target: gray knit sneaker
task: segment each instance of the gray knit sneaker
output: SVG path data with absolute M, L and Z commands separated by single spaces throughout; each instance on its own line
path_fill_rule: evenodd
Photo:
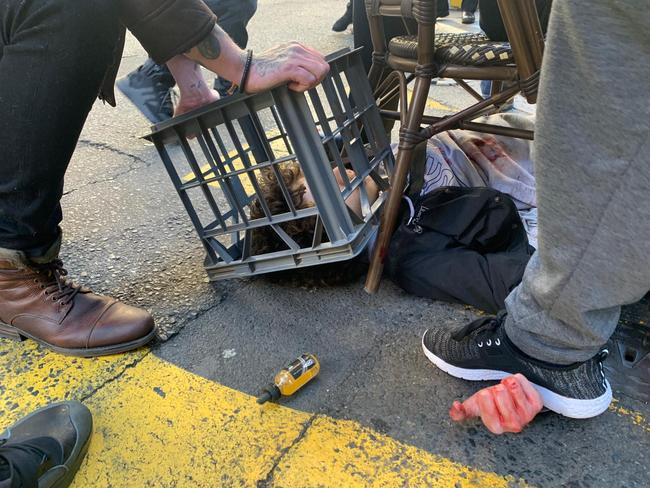
M 612 399 L 612 392 L 604 373 L 603 361 L 607 354 L 606 349 L 588 361 L 567 366 L 560 366 L 542 362 L 528 356 L 518 349 L 508 338 L 503 327 L 505 312 L 495 317 L 483 318 L 472 322 L 456 333 L 440 328 L 427 330 L 423 336 L 422 344 L 425 356 L 439 368 L 452 376 L 472 381 L 499 380 L 512 374 L 521 373 L 534 385 L 541 395 L 547 408 L 562 415 L 573 418 L 589 418 L 599 415 L 607 409 Z

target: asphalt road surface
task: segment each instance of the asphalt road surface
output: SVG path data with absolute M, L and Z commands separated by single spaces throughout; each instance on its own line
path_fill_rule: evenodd
M 192 373 L 247 394 L 256 395 L 281 365 L 304 351 L 317 354 L 322 362 L 322 373 L 316 381 L 285 405 L 301 411 L 354 421 L 404 443 L 463 465 L 541 486 L 647 486 L 650 472 L 647 456 L 650 447 L 649 406 L 620 395 L 617 406 L 596 419 L 579 422 L 544 413 L 520 435 L 492 436 L 479 424 L 454 425 L 446 413 L 454 400 L 466 397 L 484 386 L 453 379 L 431 366 L 420 350 L 420 337 L 425 328 L 458 326 L 477 316 L 473 309 L 411 297 L 385 280 L 378 295 L 369 296 L 362 291 L 362 282 L 338 288 L 305 289 L 278 285 L 259 279 L 209 283 L 202 268 L 203 250 L 153 146 L 139 137 L 148 132 L 148 122 L 118 93 L 118 108 L 95 104 L 67 174 L 63 204 L 65 212 L 63 254 L 71 274 L 96 290 L 152 310 L 159 326 L 161 339 L 153 348 L 153 354 Z M 257 14 L 250 27 L 250 45 L 256 52 L 294 38 L 327 53 L 352 44 L 350 32 L 336 35 L 329 28 L 346 6 L 344 1 L 261 0 Z M 461 107 L 468 99 L 457 87 L 437 87 L 430 93 L 436 107 Z M 136 68 L 145 58 L 145 53 L 133 38 L 128 39 L 120 74 Z

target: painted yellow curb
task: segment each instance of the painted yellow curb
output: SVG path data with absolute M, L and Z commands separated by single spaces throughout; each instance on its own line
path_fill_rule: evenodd
M 328 417 L 317 417 L 302 440 L 291 449 L 276 468 L 274 479 L 278 481 L 276 486 L 291 487 L 311 486 L 345 487 L 439 487 L 443 488 L 527 486 L 523 480 L 474 469 L 405 444 L 361 426 L 357 422 L 336 420 Z
M 260 407 L 253 397 L 197 376 L 158 358 L 145 349 L 131 354 L 95 359 L 77 359 L 46 352 L 30 343 L 21 344 L 0 339 L 0 430 L 40 406 L 63 399 L 83 399 L 93 412 L 95 431 L 89 452 L 75 480 L 74 487 L 218 487 L 222 486 L 281 487 L 408 487 L 525 486 L 525 481 L 509 476 L 475 469 L 395 440 L 352 421 L 339 420 L 270 404 Z M 615 403 L 609 409 L 647 431 L 648 425 L 646 418 Z
M 93 394 L 95 390 L 117 377 L 126 369 L 133 366 L 149 352 L 145 349 L 123 355 L 91 359 L 73 358 L 51 353 L 42 348 L 37 347 L 33 341 L 21 343 L 0 339 L 0 431 L 35 409 L 56 401 L 72 399 L 80 400 Z
M 158 358 L 145 349 L 131 354 L 95 359 L 77 359 L 46 352 L 30 343 L 22 344 L 0 340 L 0 366 L 3 372 L 0 391 L 0 430 L 39 406 L 63 399 L 83 399 L 93 412 L 95 431 L 89 452 L 74 482 L 74 487 L 186 487 L 257 486 L 303 487 L 410 486 L 507 486 L 512 479 L 493 473 L 477 470 L 402 443 L 350 421 L 341 421 L 270 404 L 260 407 L 253 397 L 199 377 Z
M 259 481 L 268 481 L 268 486 L 305 487 L 404 486 L 458 486 L 507 486 L 510 480 L 497 474 L 479 471 L 406 445 L 362 427 L 358 423 L 317 416 L 274 405 L 258 406 L 253 397 L 209 381 L 150 355 L 133 368 L 126 370 L 119 380 L 107 385 L 86 402 L 95 415 L 95 436 L 88 457 L 76 479 L 75 487 L 191 486 L 196 487 L 237 486 L 256 486 Z
M 258 479 L 264 479 L 282 453 L 300 433 L 310 415 L 276 407 L 260 408 L 251 397 L 189 373 L 149 354 L 135 368 L 127 370 L 119 380 L 104 387 L 86 403 L 95 416 L 95 434 L 87 459 L 75 480 L 75 487 L 132 487 L 147 486 L 166 487 L 177 486 L 206 487 L 229 486 L 254 486 Z

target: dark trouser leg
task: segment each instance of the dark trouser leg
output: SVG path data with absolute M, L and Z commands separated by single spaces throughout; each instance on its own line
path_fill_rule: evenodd
M 480 27 L 492 41 L 508 41 L 508 39 L 498 5 L 497 0 L 480 0 L 479 4 L 480 18 Z M 535 0 L 536 7 L 542 28 L 543 32 L 546 33 L 548 25 L 552 4 L 552 0 Z
M 336 20 L 331 29 L 335 32 L 342 32 L 346 30 L 352 22 L 352 3 L 351 1 L 347 3 L 346 8 L 342 16 Z
M 461 11 L 466 12 L 475 13 L 477 9 L 478 5 L 478 0 L 462 0 L 461 7 Z
M 217 17 L 217 21 L 219 25 L 234 41 L 240 48 L 245 48 L 248 43 L 248 37 L 247 26 L 257 9 L 257 0 L 205 0 L 206 5 L 210 8 Z M 214 87 L 224 97 L 231 84 L 226 80 L 216 77 Z
M 369 24 L 368 22 L 364 0 L 353 0 L 353 30 L 354 46 L 355 48 L 362 47 L 361 56 L 367 73 L 370 69 L 373 49 L 370 34 Z
M 650 165 L 647 160 L 650 149 L 650 109 L 646 94 L 650 72 L 649 36 L 647 30 L 650 14 L 643 0 L 627 0 L 623 2 L 594 2 L 587 0 L 554 3 L 541 78 L 535 147 L 535 164 L 539 220 L 539 248 L 527 267 L 522 283 L 506 300 L 508 315 L 506 330 L 509 337 L 524 352 L 538 359 L 556 364 L 567 364 L 586 360 L 593 356 L 615 330 L 622 305 L 639 301 L 650 289 Z
M 437 11 L 438 17 L 443 17 L 449 15 L 449 0 L 437 0 Z
M 210 8 L 217 17 L 218 23 L 221 28 L 226 31 L 239 47 L 245 48 L 248 42 L 247 26 L 257 9 L 257 0 L 205 0 L 206 5 Z
M 62 195 L 64 175 L 87 116 L 97 95 L 107 67 L 112 61 L 119 30 L 115 2 L 100 0 L 85 0 L 81 2 L 69 0 L 0 0 L 0 154 L 0 247 L 23 251 L 29 256 L 42 256 L 59 238 L 59 224 L 62 218 L 60 199 Z
M 362 47 L 361 56 L 367 73 L 370 69 L 373 49 L 368 20 L 366 12 L 364 0 L 353 0 L 353 26 L 354 48 Z M 393 37 L 407 34 L 407 30 L 401 18 L 395 17 L 388 17 L 384 19 L 385 34 L 387 42 Z M 412 32 L 417 32 L 417 24 L 411 19 L 406 19 Z M 446 11 L 448 14 L 448 5 Z M 440 6 L 438 12 L 440 14 Z

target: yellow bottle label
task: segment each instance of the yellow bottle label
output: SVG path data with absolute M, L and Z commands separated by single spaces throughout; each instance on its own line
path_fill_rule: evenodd
M 320 369 L 319 363 L 316 357 L 310 354 L 304 354 L 291 363 L 277 374 L 275 378 L 275 384 L 280 390 L 283 396 L 288 396 L 293 394 L 318 374 Z

